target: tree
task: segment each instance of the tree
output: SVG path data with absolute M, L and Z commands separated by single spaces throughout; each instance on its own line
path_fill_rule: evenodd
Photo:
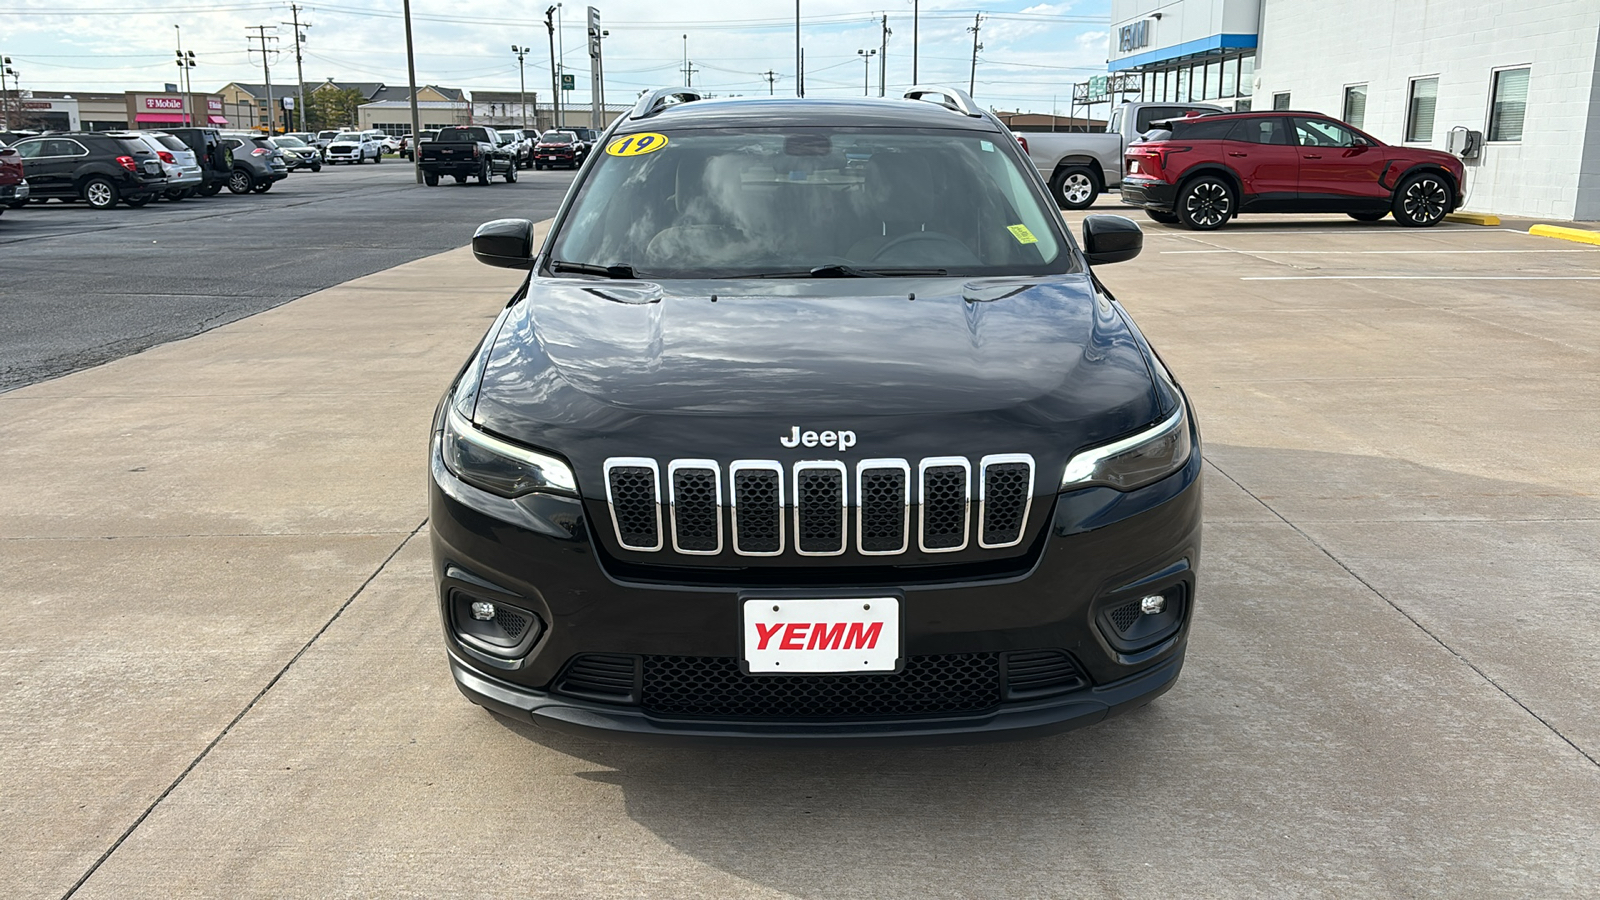
M 338 89 L 324 87 L 310 93 L 307 98 L 308 128 L 313 131 L 356 127 L 358 108 L 366 99 L 358 88 Z

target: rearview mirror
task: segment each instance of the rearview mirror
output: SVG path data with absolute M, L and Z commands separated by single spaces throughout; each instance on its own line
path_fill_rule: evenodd
M 1130 260 L 1138 256 L 1142 249 L 1143 235 L 1138 225 L 1126 217 L 1114 215 L 1092 215 L 1085 218 L 1082 225 L 1084 254 L 1091 265 L 1108 264 Z
M 518 218 L 508 218 L 490 221 L 478 227 L 472 239 L 472 247 L 475 258 L 484 264 L 497 267 L 529 270 L 532 266 L 534 225 L 530 220 Z

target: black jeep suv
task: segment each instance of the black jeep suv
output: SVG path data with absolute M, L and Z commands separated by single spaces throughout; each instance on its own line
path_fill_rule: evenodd
M 118 132 L 58 132 L 18 140 L 13 147 L 23 159 L 31 199 L 39 203 L 51 197 L 67 201 L 84 200 L 95 209 L 108 209 L 122 202 L 136 207 L 145 205 L 165 191 L 167 181 L 158 155 L 136 135 Z
M 1089 216 L 1079 249 L 1035 170 L 1005 127 L 959 90 L 922 87 L 897 100 L 703 100 L 684 88 L 649 93 L 599 141 L 540 248 L 528 220 L 497 220 L 478 229 L 474 254 L 490 264 L 532 271 L 451 384 L 436 412 L 431 447 L 431 536 L 445 641 L 457 686 L 476 704 L 547 727 L 634 737 L 792 741 L 964 740 L 1045 733 L 1085 725 L 1148 702 L 1177 680 L 1193 613 L 1201 531 L 1200 438 L 1184 391 L 1089 267 L 1133 258 L 1143 243 L 1136 224 L 1117 216 Z

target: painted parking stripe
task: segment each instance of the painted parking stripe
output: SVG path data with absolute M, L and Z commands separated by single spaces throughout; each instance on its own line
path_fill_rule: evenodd
M 1469 250 L 1273 250 L 1265 249 L 1253 250 L 1221 249 L 1158 251 L 1162 254 L 1207 254 L 1244 253 L 1262 255 L 1404 255 L 1431 254 L 1491 254 L 1600 253 L 1600 247 L 1594 250 L 1576 249 L 1491 249 Z
M 1242 275 L 1241 282 L 1600 282 L 1600 275 Z

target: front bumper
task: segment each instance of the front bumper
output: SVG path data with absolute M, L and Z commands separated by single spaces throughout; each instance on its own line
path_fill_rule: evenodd
M 15 185 L 0 185 L 0 201 L 11 201 L 24 200 L 30 196 L 31 189 L 25 180 Z
M 1026 695 L 1001 678 L 991 702 L 965 709 L 930 708 L 910 714 L 797 715 L 685 714 L 651 701 L 652 668 L 683 660 L 728 662 L 741 656 L 738 624 L 742 600 L 774 588 L 700 584 L 689 566 L 677 582 L 629 580 L 590 535 L 588 520 L 579 501 L 536 494 L 513 501 L 482 493 L 454 478 L 433 453 L 431 464 L 431 534 L 439 608 L 453 675 L 464 696 L 491 710 L 545 727 L 632 739 L 692 740 L 965 742 L 1029 737 L 1088 725 L 1148 702 L 1172 686 L 1181 668 L 1193 611 L 1202 522 L 1199 443 L 1187 466 L 1156 484 L 1125 494 L 1100 487 L 1035 500 L 1049 517 L 1031 560 L 1013 576 L 892 586 L 836 568 L 827 583 L 786 591 L 789 596 L 882 596 L 886 590 L 901 597 L 906 669 L 919 659 L 1057 653 L 1069 658 L 1083 677 L 1055 694 Z M 496 657 L 462 639 L 452 612 L 467 593 L 533 614 L 545 627 L 518 658 Z M 1134 643 L 1109 632 L 1111 612 L 1146 594 L 1170 591 L 1182 598 L 1173 629 Z M 574 694 L 572 662 L 597 654 L 635 661 L 635 686 L 626 698 Z M 810 676 L 743 676 L 798 685 Z
M 1136 176 L 1129 176 L 1122 179 L 1120 191 L 1121 201 L 1125 204 L 1158 211 L 1171 212 L 1174 208 L 1176 187 L 1158 179 L 1141 178 Z
M 330 147 L 325 153 L 326 161 L 349 161 L 362 159 L 368 156 L 358 147 Z

